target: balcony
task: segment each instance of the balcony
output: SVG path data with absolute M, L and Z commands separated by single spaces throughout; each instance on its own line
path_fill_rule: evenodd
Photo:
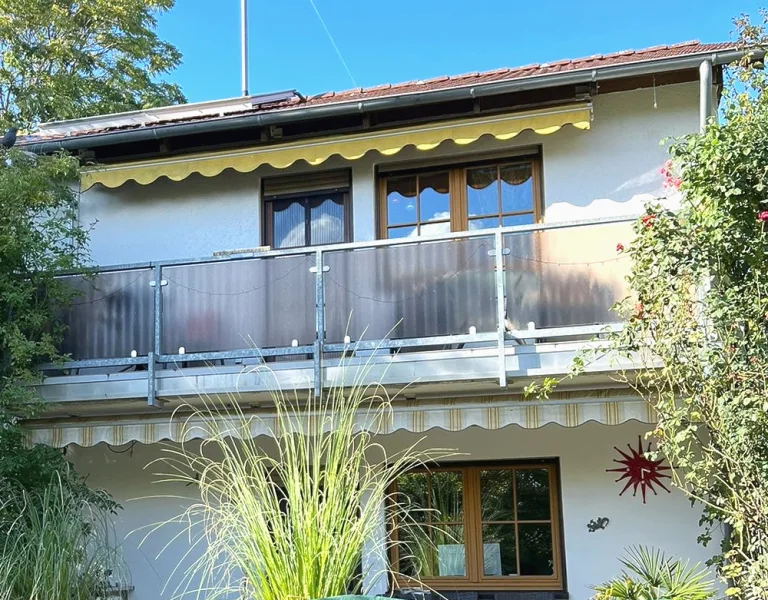
M 258 399 L 276 385 L 319 393 L 346 373 L 339 365 L 357 366 L 364 379 L 383 383 L 395 391 L 410 383 L 418 396 L 490 393 L 531 378 L 564 373 L 578 351 L 606 330 L 621 327 L 610 307 L 627 294 L 628 258 L 616 254 L 616 243 L 630 241 L 633 218 L 526 226 L 450 234 L 446 236 L 398 239 L 211 258 L 101 268 L 94 278 L 66 277 L 81 293 L 64 317 L 69 327 L 63 349 L 72 359 L 67 363 L 47 366 L 42 396 L 59 405 L 97 401 L 120 401 L 158 406 L 202 393 L 242 393 Z M 606 361 L 590 365 L 593 373 L 606 373 L 617 366 Z

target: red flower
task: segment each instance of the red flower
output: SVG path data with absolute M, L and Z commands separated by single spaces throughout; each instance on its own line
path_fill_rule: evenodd
M 768 210 L 764 210 L 764 211 L 759 212 L 757 217 L 759 221 L 763 222 L 767 222 L 768 220 Z
M 621 252 L 625 249 L 623 244 L 622 243 L 618 243 L 616 247 L 616 251 L 619 252 Z
M 670 188 L 679 189 L 682 182 L 681 178 L 673 176 L 672 171 L 672 161 L 668 160 L 660 170 L 660 172 L 663 178 L 663 188 Z
M 641 219 L 642 224 L 647 228 L 651 227 L 657 215 L 649 214 L 648 215 L 644 215 Z
M 638 317 L 638 318 L 642 318 L 643 314 L 644 314 L 645 310 L 644 304 L 642 302 L 638 302 L 635 306 L 635 311 Z

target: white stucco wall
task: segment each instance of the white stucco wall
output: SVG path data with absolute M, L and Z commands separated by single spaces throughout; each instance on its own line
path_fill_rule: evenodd
M 662 138 L 696 131 L 698 120 L 698 88 L 696 82 L 656 88 L 631 91 L 594 97 L 594 119 L 590 131 L 581 131 L 569 126 L 547 137 L 525 132 L 506 143 L 484 138 L 473 144 L 460 147 L 449 141 L 427 153 L 408 148 L 389 158 L 372 152 L 357 161 L 347 162 L 335 157 L 323 164 L 323 168 L 352 168 L 353 232 L 354 241 L 375 239 L 375 167 L 421 160 L 475 158 L 522 148 L 541 148 L 543 163 L 543 190 L 547 221 L 582 219 L 636 212 L 650 196 L 662 193 L 659 169 L 668 156 L 659 143 Z M 180 183 L 163 179 L 144 187 L 130 182 L 112 191 L 97 185 L 82 194 L 81 220 L 94 225 L 91 243 L 93 259 L 99 265 L 206 256 L 215 251 L 260 246 L 260 176 L 307 172 L 307 165 L 295 165 L 283 171 L 263 167 L 247 175 L 228 170 L 211 180 L 195 174 Z
M 695 561 L 705 561 L 712 553 L 696 544 L 699 512 L 680 492 L 652 494 L 644 506 L 640 497 L 619 496 L 620 486 L 614 482 L 616 475 L 605 470 L 614 466 L 615 446 L 625 448 L 627 443 L 637 444 L 638 436 L 645 433 L 648 426 L 633 422 L 613 427 L 590 423 L 571 430 L 551 424 L 535 431 L 513 427 L 492 431 L 475 428 L 456 433 L 430 429 L 425 442 L 430 447 L 450 448 L 466 454 L 460 460 L 559 458 L 562 490 L 564 544 L 568 591 L 572 600 L 587 600 L 591 595 L 589 587 L 615 575 L 619 570 L 618 558 L 626 546 L 640 544 L 659 547 L 671 554 Z M 117 520 L 118 536 L 125 537 L 124 553 L 131 569 L 135 590 L 130 600 L 157 600 L 171 597 L 175 579 L 164 595 L 161 590 L 187 548 L 186 537 L 180 538 L 158 557 L 158 553 L 178 526 L 153 535 L 139 548 L 142 533 L 133 533 L 150 524 L 170 518 L 182 510 L 186 501 L 163 496 L 194 497 L 194 489 L 179 485 L 155 484 L 157 467 L 145 468 L 148 463 L 160 455 L 159 447 L 137 445 L 132 453 L 116 454 L 100 444 L 91 448 L 74 448 L 70 454 L 78 471 L 88 476 L 89 485 L 106 487 L 124 507 Z M 398 432 L 380 439 L 388 449 L 394 451 L 414 442 L 423 435 Z M 599 517 L 609 517 L 610 523 L 605 530 L 589 534 L 586 523 Z
M 179 183 L 163 178 L 146 187 L 131 181 L 116 189 L 95 186 L 81 195 L 80 221 L 91 227 L 91 248 L 93 261 L 99 264 L 119 264 L 178 258 L 206 257 L 219 250 L 258 246 L 260 234 L 260 213 L 258 200 L 259 176 L 254 173 L 243 174 L 229 170 L 214 178 L 208 178 L 195 174 Z

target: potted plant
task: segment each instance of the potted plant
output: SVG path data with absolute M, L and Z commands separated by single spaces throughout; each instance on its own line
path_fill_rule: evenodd
M 715 592 L 707 570 L 696 564 L 692 566 L 688 563 L 668 557 L 660 549 L 640 547 L 629 548 L 626 556 L 620 560 L 624 567 L 620 575 L 609 581 L 594 587 L 594 600 L 708 600 L 714 596 Z

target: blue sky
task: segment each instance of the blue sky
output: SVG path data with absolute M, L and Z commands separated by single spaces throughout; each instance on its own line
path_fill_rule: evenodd
M 698 39 L 705 42 L 724 41 L 732 38 L 732 18 L 741 13 L 755 14 L 768 0 L 543 0 L 364 0 L 313 0 L 348 65 L 357 86 L 367 86 L 541 62 Z M 249 0 L 250 48 L 250 93 L 297 88 L 303 95 L 355 87 L 308 0 Z M 240 92 L 239 0 L 178 0 L 175 8 L 160 18 L 159 34 L 182 50 L 185 62 L 169 78 L 181 85 L 190 102 L 238 96 Z

